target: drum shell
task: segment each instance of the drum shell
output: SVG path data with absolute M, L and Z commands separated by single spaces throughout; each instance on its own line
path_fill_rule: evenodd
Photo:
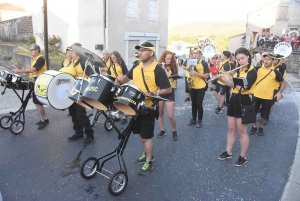
M 21 85 L 22 79 L 22 77 L 16 74 L 14 74 L 11 81 L 11 84 L 17 88 Z
M 117 91 L 117 88 L 113 81 L 108 78 L 108 77 L 100 75 L 92 75 L 90 78 L 90 82 L 83 95 L 83 100 L 94 107 L 100 110 L 108 110 L 108 108 L 112 105 L 114 100 L 115 100 L 115 95 Z
M 118 100 L 113 103 L 116 108 L 125 114 L 130 115 L 136 115 L 138 112 L 140 102 L 141 104 L 145 99 L 145 97 L 143 92 L 134 86 L 132 85 L 122 85 L 118 93 L 116 99 Z
M 72 88 L 75 81 L 75 79 L 72 75 L 52 70 L 49 70 L 44 72 L 36 79 L 34 87 L 34 92 L 39 102 L 46 105 L 51 105 L 53 108 L 61 110 L 61 109 L 65 109 L 69 107 L 73 104 L 73 101 L 68 98 L 68 96 Z
M 92 108 L 92 106 L 88 104 L 84 101 L 83 102 L 82 96 L 84 93 L 84 92 L 89 84 L 89 81 L 86 79 L 78 78 L 75 82 L 75 84 L 70 93 L 69 96 L 70 99 L 80 105 L 86 108 L 91 110 Z
M 12 78 L 14 74 L 10 73 L 7 71 L 1 71 L 0 82 L 6 83 L 7 84 L 11 84 Z

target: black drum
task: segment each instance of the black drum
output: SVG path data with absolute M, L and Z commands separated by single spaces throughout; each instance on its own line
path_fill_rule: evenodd
M 7 71 L 1 71 L 0 74 L 0 82 L 6 84 L 10 85 L 14 74 Z
M 100 110 L 106 111 L 112 105 L 114 100 L 115 100 L 115 95 L 118 89 L 114 82 L 108 77 L 106 76 L 94 74 L 94 75 L 90 76 L 90 82 L 83 95 L 82 99 L 89 104 L 94 107 Z
M 88 109 L 92 110 L 93 108 L 92 106 L 88 104 L 84 101 L 82 100 L 82 96 L 84 93 L 89 84 L 89 80 L 80 78 L 79 78 L 75 81 L 75 85 L 71 91 L 69 95 L 69 98 L 78 104 Z
M 116 108 L 122 112 L 127 115 L 136 115 L 138 112 L 139 106 L 145 99 L 144 93 L 138 88 L 136 86 L 129 84 L 125 84 L 121 86 L 116 98 L 118 100 L 113 103 Z
M 17 88 L 21 85 L 22 81 L 22 77 L 20 75 L 14 74 L 12 78 L 11 83 L 13 86 Z

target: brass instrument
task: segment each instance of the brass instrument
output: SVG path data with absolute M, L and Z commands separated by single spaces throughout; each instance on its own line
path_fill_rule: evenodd
M 215 80 L 218 79 L 224 75 L 222 74 L 217 74 L 217 75 L 207 81 L 207 83 Z M 226 72 L 226 73 L 230 73 L 234 72 L 234 71 L 239 69 L 243 67 L 248 65 L 250 63 L 245 63 L 247 64 L 241 65 L 241 66 L 234 69 Z
M 190 76 L 185 79 L 187 79 L 188 87 L 191 91 L 192 88 L 192 83 L 193 77 L 191 74 Z M 190 73 L 193 69 L 193 66 L 189 66 L 189 71 Z
M 248 49 L 250 53 L 251 57 L 253 53 L 253 48 L 255 39 L 258 32 L 252 32 L 253 34 L 250 40 L 249 48 Z

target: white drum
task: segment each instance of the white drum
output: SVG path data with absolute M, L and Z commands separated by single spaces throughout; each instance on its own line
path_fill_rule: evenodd
M 59 110 L 68 108 L 69 107 L 74 103 L 68 96 L 70 92 L 74 85 L 75 79 L 72 75 L 52 70 L 49 70 L 44 72 L 39 76 L 35 82 L 34 91 L 38 100 L 43 104 L 47 105 L 51 105 L 54 108 Z

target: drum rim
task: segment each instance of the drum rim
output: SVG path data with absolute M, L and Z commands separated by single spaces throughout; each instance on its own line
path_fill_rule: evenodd
M 114 82 L 107 77 L 108 76 L 103 75 L 99 75 L 100 78 L 103 78 L 107 81 L 113 84 L 114 85 L 116 85 L 115 82 Z
M 82 79 L 88 82 L 89 82 L 89 80 L 85 78 L 79 77 L 75 79 L 75 82 L 79 81 L 77 80 L 82 80 Z
M 140 89 L 134 85 L 132 84 L 124 84 L 119 87 L 122 88 L 124 86 L 129 86 L 143 93 L 141 94 L 144 94 L 144 92 Z

